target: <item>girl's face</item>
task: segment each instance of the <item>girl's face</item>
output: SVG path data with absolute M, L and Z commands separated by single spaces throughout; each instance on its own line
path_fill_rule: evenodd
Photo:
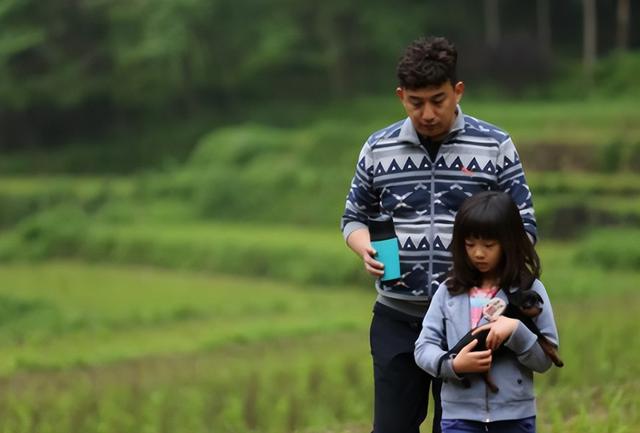
M 466 239 L 465 240 L 465 249 L 470 262 L 475 268 L 483 274 L 490 274 L 497 270 L 497 269 L 502 257 L 502 248 L 500 244 L 497 240 L 471 237 Z

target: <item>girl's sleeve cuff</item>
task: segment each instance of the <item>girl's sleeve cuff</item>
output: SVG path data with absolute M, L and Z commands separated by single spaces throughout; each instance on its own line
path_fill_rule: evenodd
M 527 351 L 535 344 L 537 340 L 537 336 L 532 332 L 520 321 L 518 321 L 518 325 L 516 329 L 509 338 L 505 341 L 505 346 L 512 350 L 515 354 L 519 355 Z
M 444 360 L 443 364 L 442 362 L 441 377 L 444 378 L 451 379 L 462 380 L 462 377 L 458 376 L 453 369 L 453 361 L 454 355 L 453 355 L 449 358 Z

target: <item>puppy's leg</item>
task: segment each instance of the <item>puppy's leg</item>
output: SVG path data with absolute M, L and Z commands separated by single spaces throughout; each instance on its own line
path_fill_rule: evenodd
M 556 366 L 561 367 L 565 364 L 563 362 L 559 357 L 558 352 L 555 346 L 549 342 L 546 338 L 542 337 L 538 337 L 538 342 L 545 353 L 552 361 Z

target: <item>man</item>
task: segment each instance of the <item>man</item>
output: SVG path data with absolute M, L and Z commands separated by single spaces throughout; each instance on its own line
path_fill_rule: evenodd
M 385 214 L 392 217 L 399 245 L 401 277 L 390 283 L 376 281 L 377 297 L 373 310 L 370 339 L 374 368 L 374 433 L 417 433 L 426 416 L 430 383 L 435 400 L 433 432 L 440 432 L 440 413 L 439 384 L 416 365 L 414 359 L 414 343 L 420 331 L 422 318 L 437 287 L 445 279 L 451 263 L 449 248 L 455 214 L 465 198 L 482 190 L 501 190 L 509 193 L 518 205 L 527 231 L 534 242 L 537 235 L 531 195 L 515 147 L 509 135 L 492 125 L 462 113 L 459 103 L 464 93 L 464 84 L 456 78 L 457 50 L 442 36 L 417 39 L 408 46 L 397 67 L 399 86 L 395 91 L 409 117 L 371 135 L 361 150 L 341 224 L 342 231 L 348 245 L 363 260 L 366 271 L 378 278 L 385 272 L 371 245 L 368 229 L 369 219 Z

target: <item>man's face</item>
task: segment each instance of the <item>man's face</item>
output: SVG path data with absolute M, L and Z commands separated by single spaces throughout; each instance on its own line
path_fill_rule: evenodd
M 438 86 L 434 86 L 418 89 L 408 89 L 399 87 L 395 90 L 403 105 L 407 114 L 411 120 L 416 131 L 422 136 L 437 140 L 443 138 L 449 131 L 456 118 L 456 107 L 462 97 L 464 90 L 464 82 L 458 82 L 455 86 L 448 81 Z

